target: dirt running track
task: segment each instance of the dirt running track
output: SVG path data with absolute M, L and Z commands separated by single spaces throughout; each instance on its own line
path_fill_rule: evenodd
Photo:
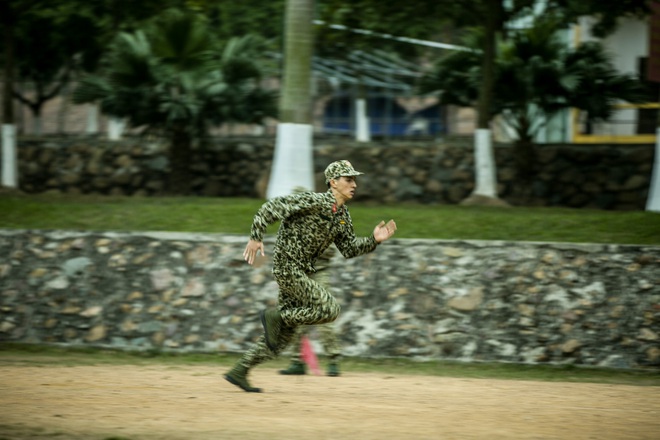
M 252 384 L 264 387 L 266 393 L 256 394 L 242 392 L 222 379 L 222 370 L 207 366 L 86 366 L 62 367 L 1 366 L 0 371 L 0 439 L 123 439 L 186 440 L 231 439 L 308 440 L 331 439 L 381 440 L 394 439 L 571 439 L 660 439 L 660 388 L 613 385 L 558 383 L 348 373 L 338 379 L 321 376 L 284 377 L 267 368 L 259 368 L 252 373 Z

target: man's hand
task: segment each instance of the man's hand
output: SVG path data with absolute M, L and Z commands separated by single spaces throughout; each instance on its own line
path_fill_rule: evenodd
M 386 225 L 384 221 L 382 221 L 374 228 L 373 235 L 377 243 L 380 243 L 390 238 L 395 232 L 397 228 L 394 220 L 390 220 Z
M 265 255 L 263 242 L 250 239 L 247 244 L 245 249 L 243 253 L 244 260 L 251 265 L 253 265 L 256 256 L 259 251 L 263 257 Z

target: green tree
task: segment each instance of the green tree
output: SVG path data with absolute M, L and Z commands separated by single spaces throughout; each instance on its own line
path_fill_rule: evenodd
M 2 117 L 2 185 L 13 188 L 18 188 L 18 173 L 16 147 L 16 129 L 13 104 L 17 65 L 20 59 L 16 49 L 17 42 L 21 37 L 18 30 L 23 21 L 23 17 L 33 10 L 54 5 L 50 0 L 0 0 L 0 31 L 3 48 L 0 60 L 3 66 Z
M 12 0 L 3 0 L 0 6 L 2 10 L 0 26 L 5 34 L 4 40 L 6 65 L 6 71 L 11 67 L 15 80 L 7 83 L 7 100 L 15 98 L 30 109 L 34 117 L 35 125 L 32 130 L 36 134 L 40 134 L 40 115 L 44 105 L 59 94 L 80 71 L 93 71 L 105 48 L 119 30 L 131 29 L 136 23 L 160 11 L 168 4 L 181 4 L 180 0 L 146 0 L 138 3 L 128 0 L 102 0 L 91 2 L 84 0 Z
M 93 64 L 101 51 L 95 37 L 99 32 L 97 23 L 66 3 L 48 8 L 32 8 L 24 12 L 16 26 L 17 37 L 14 44 L 16 59 L 17 80 L 21 87 L 12 86 L 13 96 L 30 109 L 34 117 L 34 126 L 31 131 L 37 135 L 41 134 L 41 112 L 44 104 L 60 94 L 63 87 L 67 84 L 78 69 Z M 81 35 L 87 36 L 81 39 Z
M 186 0 L 185 3 L 187 7 L 207 17 L 215 35 L 222 40 L 247 34 L 257 34 L 279 47 L 282 43 L 282 33 L 286 0 L 272 0 L 265 2 L 261 0 L 243 0 L 239 2 L 232 0 Z
M 257 61 L 260 57 L 258 40 L 250 36 L 230 40 L 221 49 L 213 38 L 206 21 L 195 13 L 169 10 L 153 20 L 142 30 L 131 33 L 121 33 L 112 45 L 99 73 L 83 78 L 74 93 L 74 102 L 99 102 L 101 111 L 114 117 L 125 118 L 131 126 L 162 134 L 170 140 L 169 155 L 170 172 L 169 193 L 186 194 L 189 190 L 189 168 L 193 141 L 204 136 L 210 126 L 227 122 L 260 123 L 265 118 L 276 114 L 276 98 L 274 93 L 260 87 L 261 74 Z
M 176 8 L 185 9 L 185 0 L 142 0 L 138 2 L 131 0 L 98 0 L 91 2 L 84 0 L 65 0 L 64 4 L 67 4 L 82 15 L 89 18 L 97 26 L 98 32 L 94 34 L 77 35 L 82 38 L 95 39 L 99 49 L 93 61 L 97 61 L 102 55 L 119 32 L 131 32 L 139 28 L 144 21 L 170 8 Z M 123 120 L 110 117 L 107 128 L 109 139 L 119 139 L 124 126 Z M 94 72 L 98 66 L 96 62 L 80 65 L 82 72 Z M 96 117 L 96 109 L 91 107 L 88 111 L 93 112 L 92 117 Z M 93 125 L 87 129 L 93 129 Z
M 394 34 L 430 39 L 451 37 L 445 30 L 453 28 L 442 24 L 449 20 L 455 28 L 475 27 L 483 34 L 474 48 L 479 54 L 479 77 L 474 79 L 478 86 L 469 93 L 477 93 L 469 103 L 477 109 L 477 128 L 475 141 L 476 185 L 474 195 L 496 199 L 495 167 L 491 145 L 490 126 L 495 88 L 495 73 L 496 43 L 498 38 L 505 40 L 507 31 L 506 24 L 512 19 L 530 13 L 537 2 L 533 0 L 443 0 L 410 2 L 406 3 L 372 0 L 359 0 L 348 5 L 344 2 L 331 0 L 323 3 L 331 5 L 325 19 L 349 26 Z M 561 13 L 565 27 L 576 21 L 578 17 L 585 15 L 595 16 L 597 20 L 594 30 L 599 35 L 604 35 L 613 30 L 619 17 L 628 16 L 643 16 L 649 13 L 649 5 L 658 0 L 547 0 L 548 13 Z M 447 96 L 443 95 L 442 101 L 448 103 Z M 464 54 L 456 56 L 470 58 Z
M 555 19 L 538 19 L 531 28 L 511 33 L 509 39 L 500 43 L 495 61 L 493 102 L 489 109 L 489 116 L 502 115 L 507 124 L 515 130 L 514 154 L 518 176 L 523 179 L 530 177 L 535 165 L 534 137 L 547 121 L 560 110 L 573 107 L 585 111 L 590 121 L 607 120 L 611 115 L 616 101 L 641 102 L 645 100 L 643 84 L 636 77 L 618 73 L 601 45 L 595 42 L 582 45 L 576 48 L 570 48 L 558 38 L 559 25 Z M 443 101 L 462 106 L 473 105 L 482 76 L 479 54 L 466 52 L 452 54 L 440 60 L 422 82 L 421 88 L 423 92 L 443 91 Z M 482 36 L 478 35 L 472 38 L 472 44 Z

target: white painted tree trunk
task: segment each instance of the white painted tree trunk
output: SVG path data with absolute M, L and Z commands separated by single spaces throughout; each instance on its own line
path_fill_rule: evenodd
M 314 11 L 314 0 L 287 0 L 285 19 L 285 51 L 282 93 L 279 107 L 280 121 L 277 127 L 275 151 L 266 196 L 270 198 L 291 194 L 296 187 L 302 187 L 309 190 L 314 190 L 312 98 L 311 100 L 312 83 L 311 64 L 313 48 L 313 35 L 312 22 Z
M 475 161 L 476 187 L 473 194 L 489 197 L 497 197 L 496 181 L 494 156 L 492 146 L 492 139 L 490 129 L 477 129 L 475 133 Z
M 279 123 L 277 127 L 275 152 L 267 192 L 267 199 L 292 194 L 295 187 L 302 187 L 308 190 L 314 190 L 313 147 L 313 128 L 312 124 Z
M 647 211 L 660 212 L 660 125 L 656 130 L 655 156 L 653 168 L 646 208 Z
M 2 186 L 10 188 L 18 188 L 18 183 L 17 159 L 16 142 L 16 128 L 15 124 L 2 124 Z
M 125 121 L 120 119 L 114 118 L 110 118 L 108 122 L 108 136 L 109 140 L 117 141 L 115 140 L 121 140 L 125 125 Z
M 97 104 L 89 104 L 87 107 L 86 130 L 85 128 L 86 134 L 91 135 L 99 133 L 99 125 L 98 123 L 99 113 Z
M 367 103 L 366 99 L 362 98 L 358 98 L 355 102 L 356 118 L 356 140 L 359 142 L 371 142 L 369 119 L 367 115 Z

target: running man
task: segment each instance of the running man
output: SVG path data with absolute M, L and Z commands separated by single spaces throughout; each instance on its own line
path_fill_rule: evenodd
M 325 287 L 312 279 L 310 275 L 316 272 L 314 263 L 333 242 L 344 258 L 352 258 L 374 251 L 379 244 L 389 239 L 397 229 L 394 220 L 380 222 L 369 237 L 356 237 L 346 203 L 355 196 L 357 185 L 356 176 L 364 174 L 355 170 L 349 161 L 341 160 L 329 164 L 324 173 L 328 191 L 324 193 L 309 192 L 273 198 L 263 204 L 254 217 L 250 237 L 243 254 L 245 261 L 252 265 L 258 253 L 265 257 L 263 238 L 268 226 L 281 220 L 273 253 L 273 274 L 279 287 L 278 306 L 261 312 L 260 317 L 265 332 L 225 376 L 226 380 L 247 392 L 262 392 L 260 388 L 252 387 L 247 378 L 249 371 L 256 366 L 279 355 L 291 341 L 298 326 L 322 324 L 334 321 L 338 317 L 340 310 L 338 303 Z

